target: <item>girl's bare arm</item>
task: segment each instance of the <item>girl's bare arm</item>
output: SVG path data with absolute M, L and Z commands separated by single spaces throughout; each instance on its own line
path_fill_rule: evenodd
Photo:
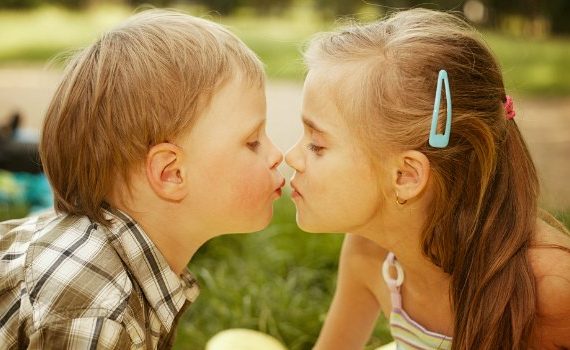
M 347 234 L 342 247 L 339 264 L 339 271 L 337 285 L 334 297 L 324 324 L 314 349 L 319 350 L 326 350 L 359 349 L 363 348 L 370 336 L 381 310 L 377 291 L 381 281 L 381 264 L 387 252 L 369 240 L 352 234 Z

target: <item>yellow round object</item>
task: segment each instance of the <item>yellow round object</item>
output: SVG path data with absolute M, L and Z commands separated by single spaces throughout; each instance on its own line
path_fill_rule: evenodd
M 395 341 L 375 349 L 376 350 L 396 350 L 397 348 Z
M 248 329 L 230 329 L 219 332 L 206 343 L 206 350 L 287 350 L 278 340 L 264 333 Z

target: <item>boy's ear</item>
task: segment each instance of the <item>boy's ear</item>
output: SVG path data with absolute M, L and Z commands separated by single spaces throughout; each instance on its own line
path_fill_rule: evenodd
M 403 152 L 398 158 L 394 184 L 398 202 L 404 202 L 412 199 L 420 195 L 425 188 L 428 182 L 430 174 L 430 164 L 428 159 L 423 153 L 412 150 Z
M 183 156 L 183 152 L 181 148 L 175 145 L 168 143 L 161 143 L 152 147 L 147 154 L 146 165 L 146 172 L 149 183 L 156 194 L 163 199 L 171 201 L 181 201 L 188 193 L 188 182 L 186 176 L 186 170 L 182 161 Z

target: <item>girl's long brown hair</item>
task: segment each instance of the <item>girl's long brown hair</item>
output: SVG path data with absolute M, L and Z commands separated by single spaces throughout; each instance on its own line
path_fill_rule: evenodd
M 354 25 L 335 33 L 326 33 L 313 40 L 305 55 L 310 70 L 320 67 L 349 69 L 351 74 L 338 89 L 342 110 L 373 152 L 380 158 L 380 148 L 419 150 L 428 157 L 432 170 L 431 184 L 435 193 L 430 214 L 422 238 L 423 253 L 451 276 L 450 296 L 454 315 L 453 349 L 524 349 L 529 346 L 536 317 L 536 286 L 528 255 L 536 225 L 539 188 L 536 170 L 515 121 L 506 119 L 504 108 L 506 97 L 501 71 L 497 62 L 478 33 L 461 19 L 451 14 L 420 9 L 398 12 L 387 19 L 367 25 Z M 453 112 L 450 145 L 443 149 L 429 147 L 428 140 L 438 73 L 442 69 L 447 70 L 450 80 Z M 440 120 L 445 120 L 445 111 L 441 111 Z

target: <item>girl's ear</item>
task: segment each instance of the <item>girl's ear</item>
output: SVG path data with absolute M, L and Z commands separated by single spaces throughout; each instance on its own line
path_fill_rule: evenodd
M 426 187 L 430 176 L 430 164 L 428 159 L 423 153 L 412 150 L 403 152 L 398 158 L 397 163 L 394 185 L 398 201 L 402 203 L 406 201 L 411 200 L 421 194 Z
M 187 196 L 189 190 L 189 186 L 187 178 L 187 170 L 182 160 L 184 155 L 182 149 L 175 145 L 168 143 L 161 143 L 152 147 L 147 154 L 146 165 L 146 174 L 150 185 L 154 192 L 161 198 L 170 201 L 179 201 L 183 199 Z

